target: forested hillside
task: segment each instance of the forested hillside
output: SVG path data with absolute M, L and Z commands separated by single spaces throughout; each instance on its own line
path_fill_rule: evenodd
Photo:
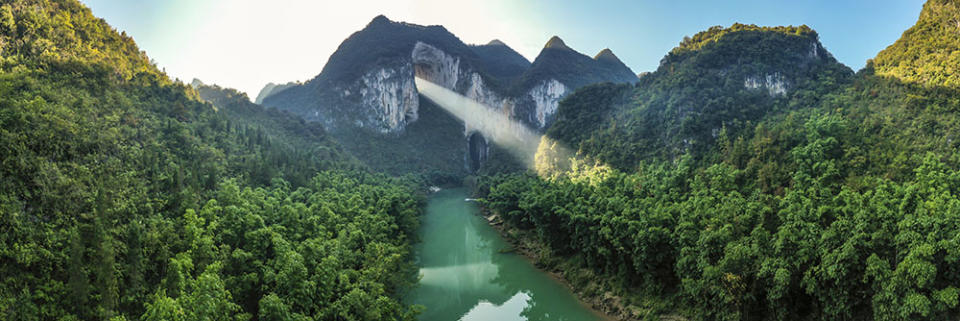
M 603 296 L 605 290 L 620 295 L 636 317 L 669 315 L 708 320 L 952 320 L 960 316 L 960 237 L 960 139 L 960 94 L 952 82 L 956 75 L 948 61 L 960 51 L 948 17 L 960 16 L 956 1 L 929 0 L 916 26 L 856 75 L 837 63 L 816 43 L 817 34 L 807 28 L 766 28 L 738 25 L 727 28 L 714 28 L 684 41 L 666 56 L 657 72 L 643 77 L 637 86 L 599 85 L 579 91 L 562 101 L 557 122 L 547 135 L 579 152 L 570 165 L 547 162 L 557 151 L 541 146 L 539 175 L 504 175 L 485 178 L 480 187 L 488 209 L 501 215 L 510 226 L 533 235 L 547 245 L 555 266 L 589 295 Z M 783 80 L 785 92 L 772 90 L 765 74 Z M 762 75 L 758 83 L 751 83 L 751 75 Z
M 701 155 L 711 148 L 720 131 L 725 129 L 731 134 L 752 126 L 767 113 L 792 110 L 815 105 L 827 94 L 850 82 L 852 71 L 835 60 L 819 43 L 817 33 L 805 26 L 773 28 L 736 24 L 728 28 L 715 27 L 686 39 L 663 58 L 656 72 L 646 75 L 628 94 L 632 99 L 610 101 L 610 97 L 603 94 L 589 94 L 571 97 L 559 107 L 558 120 L 547 134 L 568 146 L 579 147 L 585 153 L 621 169 L 633 170 L 643 158 L 672 159 L 687 153 Z M 615 90 L 613 85 L 607 85 L 608 90 Z
M 410 283 L 409 243 L 423 202 L 417 181 L 366 173 L 315 125 L 246 102 L 247 98 L 227 90 L 200 88 L 200 92 L 161 73 L 129 36 L 119 33 L 75 0 L 2 1 L 0 12 L 0 320 L 228 320 L 362 320 L 411 319 L 411 311 L 395 299 L 398 289 Z
M 960 45 L 960 17 L 956 16 L 960 8 L 960 3 L 953 0 L 934 0 L 926 3 L 917 24 L 905 32 L 901 38 L 878 55 L 873 62 L 878 74 L 896 78 L 904 82 L 915 83 L 931 86 L 941 86 L 956 89 L 960 88 L 960 53 L 956 50 Z

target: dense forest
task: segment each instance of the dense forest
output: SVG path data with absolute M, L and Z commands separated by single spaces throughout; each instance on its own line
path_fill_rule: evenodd
M 563 272 L 576 286 L 580 267 L 596 273 L 603 284 L 592 295 L 611 290 L 624 298 L 640 318 L 675 315 L 707 320 L 952 320 L 960 316 L 960 144 L 960 93 L 956 89 L 956 60 L 960 47 L 957 1 L 930 0 L 916 25 L 856 74 L 833 60 L 817 41 L 817 34 L 804 26 L 770 28 L 740 25 L 713 28 L 685 40 L 665 57 L 657 71 L 643 77 L 637 85 L 594 85 L 563 100 L 557 122 L 547 133 L 552 145 L 541 144 L 536 173 L 489 176 L 478 186 L 488 209 L 502 216 L 514 228 L 535 235 L 557 259 L 552 264 L 569 268 Z M 747 88 L 743 78 L 756 74 L 781 78 L 785 91 Z M 563 144 L 578 153 L 571 161 L 557 157 Z
M 0 320 L 366 320 L 411 319 L 415 312 L 398 301 L 398 290 L 411 284 L 410 244 L 423 201 L 422 183 L 413 177 L 395 178 L 369 173 L 327 136 L 323 128 L 287 114 L 250 104 L 246 95 L 214 87 L 193 87 L 168 78 L 127 35 L 118 32 L 75 0 L 2 1 L 0 13 Z

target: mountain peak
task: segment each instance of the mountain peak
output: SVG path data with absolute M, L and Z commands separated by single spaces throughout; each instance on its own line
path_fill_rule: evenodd
M 381 14 L 377 16 L 372 19 L 368 26 L 374 25 L 389 24 L 393 22 L 393 21 L 386 17 L 387 16 Z
M 561 49 L 570 49 L 564 42 L 562 39 L 557 36 L 552 36 L 546 44 L 544 48 Z
M 506 44 L 500 40 L 498 39 L 494 39 L 485 45 L 495 45 L 506 46 Z
M 606 48 L 602 50 L 594 57 L 595 60 L 600 61 L 605 61 L 616 62 L 620 63 L 622 61 L 608 48 Z

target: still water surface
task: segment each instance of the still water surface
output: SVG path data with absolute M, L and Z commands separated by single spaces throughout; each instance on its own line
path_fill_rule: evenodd
M 421 277 L 420 285 L 407 295 L 407 302 L 414 304 L 420 304 L 428 308 L 419 318 L 424 321 L 485 320 L 503 321 L 518 320 L 538 321 L 543 320 L 602 320 L 600 316 L 580 304 L 567 288 L 536 268 L 523 257 L 517 254 L 499 252 L 510 247 L 477 213 L 478 209 L 474 202 L 464 201 L 468 196 L 466 189 L 441 190 L 431 196 L 420 232 L 422 242 L 415 249 L 419 260 Z

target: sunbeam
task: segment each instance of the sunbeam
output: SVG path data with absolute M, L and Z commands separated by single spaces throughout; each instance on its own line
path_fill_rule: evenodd
M 476 130 L 509 152 L 529 168 L 534 169 L 534 156 L 541 139 L 541 136 L 523 124 L 500 113 L 491 108 L 453 91 L 421 78 L 417 77 L 415 83 L 420 93 L 457 118 L 464 122 L 468 130 Z

